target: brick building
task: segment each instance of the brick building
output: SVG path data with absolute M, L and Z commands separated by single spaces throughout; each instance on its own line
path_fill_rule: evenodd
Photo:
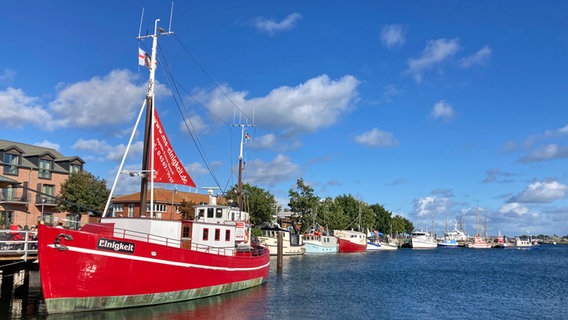
M 181 191 L 177 190 L 171 190 L 159 188 L 154 188 L 154 218 L 168 220 L 180 220 L 181 218 L 179 207 L 183 201 L 189 202 L 195 205 L 209 202 L 209 196 L 205 194 L 201 194 Z M 112 199 L 112 204 L 111 208 L 113 213 L 112 215 L 116 217 L 140 217 L 140 192 L 132 194 L 117 196 Z M 148 189 L 147 197 L 148 203 L 146 217 L 150 217 L 150 192 Z M 219 205 L 224 200 L 218 198 Z
M 0 228 L 7 228 L 12 224 L 23 226 L 36 225 L 41 220 L 50 225 L 54 224 L 58 221 L 64 221 L 64 225 L 71 228 L 79 221 L 82 225 L 88 221 L 88 215 L 79 215 L 58 211 L 55 196 L 59 195 L 61 185 L 71 173 L 83 171 L 84 162 L 79 156 L 72 156 L 68 157 L 51 148 L 42 147 L 4 140 L 0 140 L 0 159 L 2 167 L 0 174 Z

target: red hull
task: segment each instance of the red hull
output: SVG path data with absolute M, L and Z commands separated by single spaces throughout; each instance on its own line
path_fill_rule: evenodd
M 364 245 L 357 244 L 345 239 L 340 238 L 338 239 L 339 245 L 339 252 L 365 252 L 366 250 L 366 244 Z
M 66 230 L 40 225 L 38 234 L 40 274 L 43 293 L 48 313 L 56 313 L 128 307 L 172 302 L 200 298 L 244 289 L 264 283 L 267 279 L 269 271 L 269 251 L 262 247 L 255 251 L 238 253 L 234 255 L 215 254 L 167 246 L 141 241 L 113 237 L 108 234 Z M 115 244 L 114 248 L 102 248 L 100 239 L 106 239 L 108 243 Z M 65 239 L 64 235 L 70 235 L 72 239 Z M 54 244 L 58 238 L 60 244 Z

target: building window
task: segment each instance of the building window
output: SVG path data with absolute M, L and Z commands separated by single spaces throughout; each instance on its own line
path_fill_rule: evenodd
M 216 227 L 215 232 L 215 241 L 219 241 L 220 239 L 220 229 L 217 229 Z
M 124 210 L 124 205 L 122 204 L 114 204 L 112 205 L 113 211 L 114 212 L 123 212 Z
M 14 188 L 10 187 L 7 187 L 2 189 L 1 198 L 2 201 L 11 201 L 16 199 L 16 193 Z
M 54 204 L 55 202 L 55 186 L 53 185 L 47 185 L 43 184 L 41 189 L 43 194 L 42 193 L 42 198 L 45 199 L 44 203 L 49 204 Z
M 4 167 L 4 174 L 9 175 L 18 175 L 18 169 L 19 157 L 20 156 L 11 154 L 5 153 L 4 154 L 4 159 L 3 157 Z
M 225 241 L 228 241 L 226 242 L 230 241 L 230 230 L 226 230 L 225 237 Z
M 202 240 L 207 241 L 208 239 L 208 230 L 210 229 L 206 228 L 204 229 L 203 230 L 203 235 Z
M 70 164 L 69 171 L 69 173 L 80 173 L 82 170 L 82 166 L 77 164 Z
M 162 204 L 160 204 L 154 203 L 154 212 L 166 212 L 167 206 L 168 205 Z M 150 211 L 150 207 L 151 208 L 149 203 L 147 203 L 147 211 Z
M 129 204 L 128 211 L 128 217 L 134 217 L 134 212 L 135 204 Z
M 47 179 L 51 179 L 51 172 L 53 164 L 54 163 L 50 160 L 39 159 L 39 170 L 38 174 L 39 178 Z

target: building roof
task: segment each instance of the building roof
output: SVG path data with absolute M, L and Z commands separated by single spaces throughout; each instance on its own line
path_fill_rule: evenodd
M 172 195 L 173 197 L 173 203 L 181 203 L 183 200 L 195 203 L 195 204 L 204 203 L 208 203 L 209 199 L 209 196 L 205 194 L 202 194 L 164 189 L 160 188 L 154 188 L 154 202 L 159 203 L 172 203 Z M 112 199 L 112 203 L 137 203 L 140 199 L 140 192 L 132 193 L 132 194 L 116 196 Z M 147 192 L 147 196 L 148 202 L 150 199 L 150 189 Z M 218 199 L 218 203 L 221 201 Z
M 20 183 L 17 181 L 4 176 L 0 175 L 0 188 L 3 188 L 12 185 L 16 185 Z
M 76 161 L 82 164 L 86 163 L 79 156 L 65 156 L 53 148 L 31 145 L 23 143 L 5 140 L 0 140 L 0 151 L 10 150 L 15 149 L 21 153 L 22 155 L 20 166 L 26 168 L 38 169 L 38 166 L 32 162 L 29 158 L 36 157 L 40 157 L 48 155 L 52 157 L 54 161 L 54 165 L 52 171 L 68 173 L 68 170 L 61 166 L 61 162 L 71 162 Z M 4 161 L 1 158 L 0 161 Z

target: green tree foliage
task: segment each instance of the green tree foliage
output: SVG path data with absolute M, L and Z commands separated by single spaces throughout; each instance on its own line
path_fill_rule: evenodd
M 85 172 L 71 173 L 66 181 L 61 185 L 61 189 L 59 197 L 60 201 L 58 207 L 59 211 L 64 211 L 81 214 L 91 212 L 99 217 L 103 211 L 110 192 L 110 191 L 106 186 L 106 181 L 93 176 L 91 173 Z
M 296 189 L 289 189 L 289 195 L 290 199 L 288 205 L 290 209 L 294 214 L 291 218 L 294 226 L 298 221 L 301 225 L 300 230 L 296 230 L 297 232 L 304 233 L 313 223 L 316 219 L 317 209 L 319 202 L 319 197 L 315 196 L 313 188 L 304 183 L 303 179 L 297 179 Z
M 196 205 L 194 202 L 183 199 L 180 204 L 179 206 L 179 210 L 181 214 L 182 219 L 187 220 L 193 220 L 195 217 L 195 213 L 194 206 Z
M 276 210 L 276 202 L 274 196 L 269 192 L 261 188 L 246 183 L 242 185 L 242 190 L 243 210 L 250 214 L 250 219 L 252 224 L 257 226 L 266 222 L 268 223 L 272 221 L 272 215 Z M 226 198 L 237 204 L 237 185 L 234 185 L 226 194 Z
M 404 234 L 402 233 L 410 234 L 414 230 L 414 226 L 413 225 L 410 221 L 405 218 L 398 215 L 397 215 L 393 217 L 392 222 L 392 232 L 395 234 Z
M 375 224 L 373 229 L 388 235 L 391 231 L 392 218 L 391 217 L 391 212 L 385 209 L 382 205 L 378 204 L 374 204 L 369 207 L 374 212 L 376 224 Z

